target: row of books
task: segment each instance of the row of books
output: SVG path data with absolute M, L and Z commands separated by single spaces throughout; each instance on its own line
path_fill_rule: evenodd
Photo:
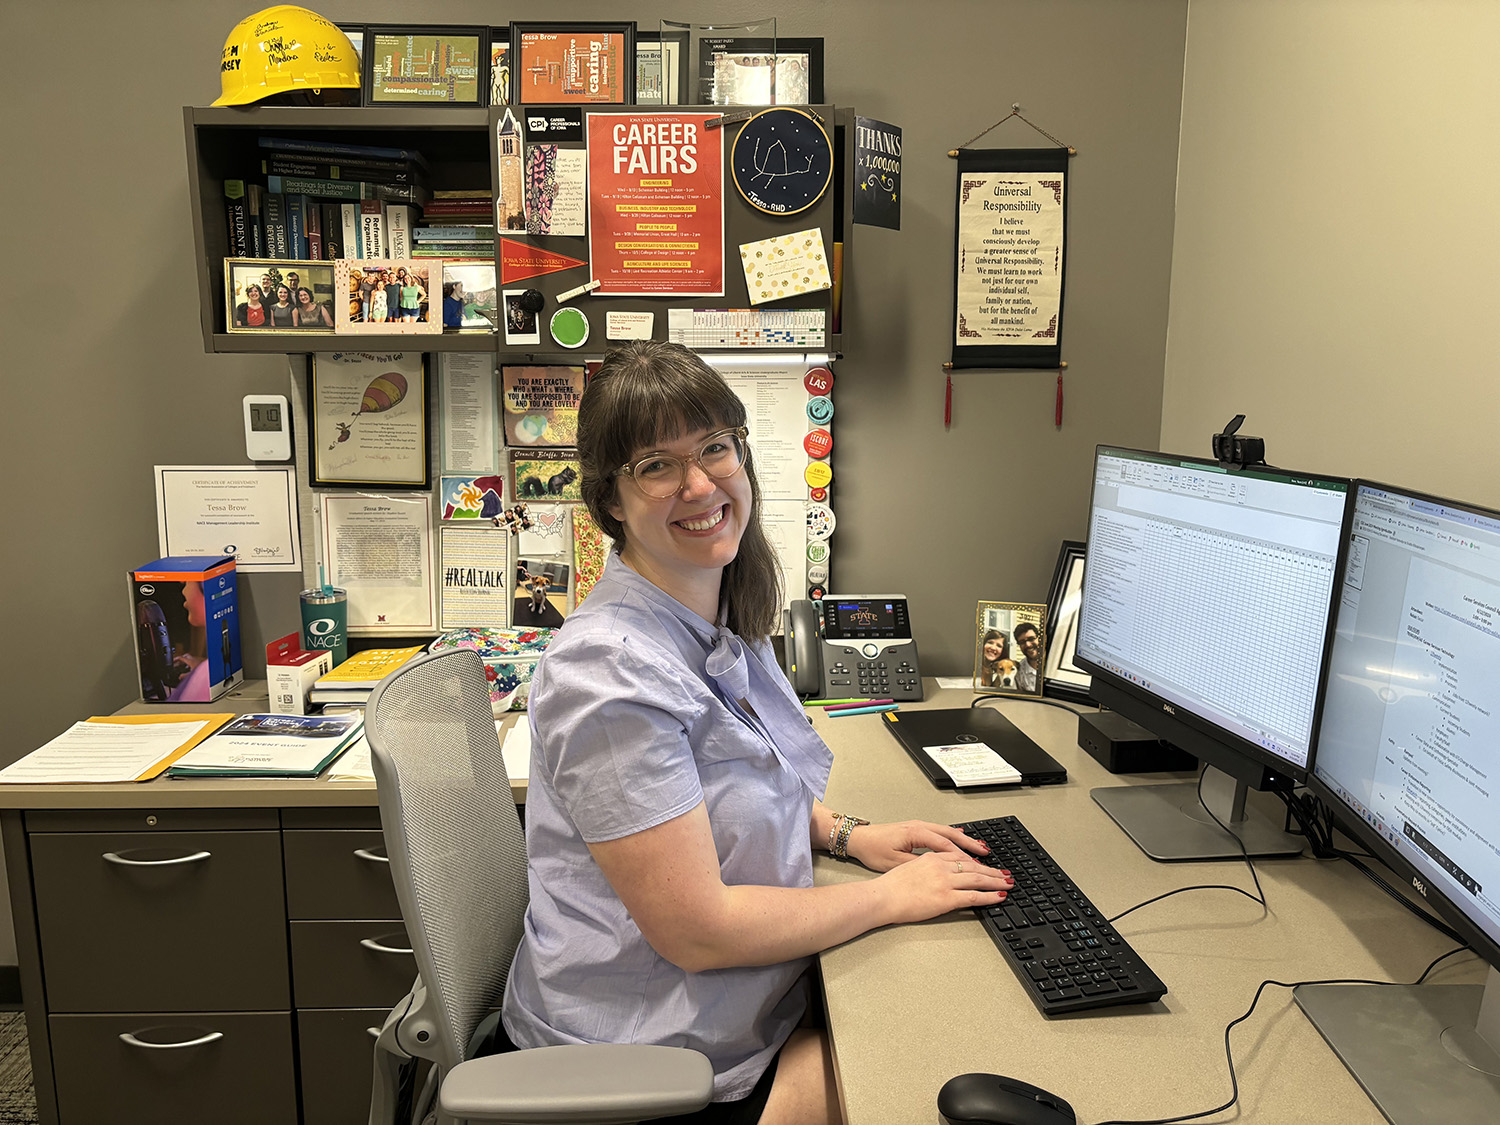
M 363 706 L 374 687 L 387 675 L 424 651 L 422 645 L 391 649 L 367 649 L 353 654 L 331 671 L 317 680 L 308 694 L 309 702 L 315 704 L 339 704 Z
M 494 232 L 491 196 L 487 188 L 433 192 L 427 184 L 427 163 L 418 150 L 344 144 L 321 140 L 260 136 L 260 178 L 225 180 L 229 257 L 301 260 L 443 258 L 493 259 Z

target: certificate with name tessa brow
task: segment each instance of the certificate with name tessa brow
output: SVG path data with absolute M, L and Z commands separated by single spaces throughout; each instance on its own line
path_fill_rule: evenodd
M 245 571 L 301 571 L 302 565 L 296 515 L 294 469 L 223 466 L 155 466 L 159 547 L 163 557 L 190 555 L 235 555 L 238 569 Z

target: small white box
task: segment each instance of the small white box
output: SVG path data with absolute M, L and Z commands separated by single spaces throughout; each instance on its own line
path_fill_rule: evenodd
M 308 694 L 318 678 L 332 670 L 332 653 L 328 650 L 307 651 L 301 650 L 299 634 L 293 633 L 267 645 L 267 672 L 269 708 L 272 713 L 302 715 L 308 714 Z

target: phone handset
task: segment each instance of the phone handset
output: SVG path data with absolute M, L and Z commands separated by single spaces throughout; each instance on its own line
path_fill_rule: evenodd
M 783 613 L 784 669 L 796 693 L 806 699 L 821 692 L 823 675 L 818 629 L 819 616 L 812 602 L 805 599 L 794 599 Z

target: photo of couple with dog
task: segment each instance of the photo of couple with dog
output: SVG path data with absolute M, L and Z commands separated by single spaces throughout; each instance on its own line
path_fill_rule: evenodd
M 1023 695 L 1040 695 L 1042 691 L 1042 672 L 1044 656 L 1046 605 L 1024 603 L 980 602 L 976 616 L 976 648 L 974 686 L 975 691 Z

